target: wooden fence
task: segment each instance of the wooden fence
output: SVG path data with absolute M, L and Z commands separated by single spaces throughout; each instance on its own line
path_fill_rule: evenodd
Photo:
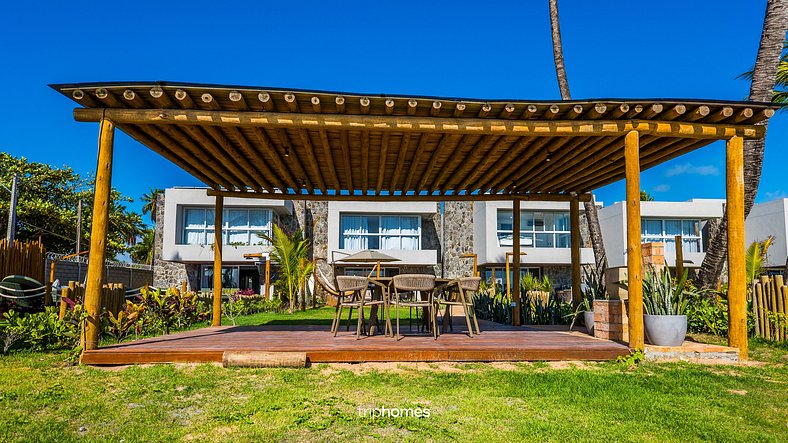
M 755 321 L 755 334 L 768 340 L 783 341 L 788 338 L 788 287 L 784 283 L 783 276 L 778 275 L 771 277 L 763 276 L 753 283 L 752 300 L 753 314 Z
M 126 290 L 124 284 L 112 283 L 103 286 L 102 299 L 102 308 L 116 315 L 124 308 L 126 296 Z M 64 299 L 64 297 L 78 304 L 82 304 L 84 300 L 85 285 L 71 280 L 67 286 L 62 288 L 60 307 L 59 315 L 61 319 L 65 316 L 68 305 Z
M 10 275 L 21 275 L 35 279 L 43 284 L 45 281 L 45 274 L 44 270 L 46 253 L 43 244 L 37 241 L 28 242 L 14 241 L 10 244 L 6 238 L 0 241 L 0 279 Z

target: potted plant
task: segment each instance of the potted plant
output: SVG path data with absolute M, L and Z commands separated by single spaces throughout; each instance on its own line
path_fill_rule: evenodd
M 582 297 L 580 302 L 573 313 L 573 319 L 570 331 L 574 324 L 581 313 L 583 314 L 583 320 L 587 330 L 590 335 L 594 335 L 594 313 L 593 309 L 595 300 L 606 298 L 606 291 L 603 279 L 600 279 L 598 273 L 593 271 L 589 272 L 587 268 L 584 271 L 584 280 L 585 286 L 582 290 Z
M 701 295 L 702 291 L 695 290 L 688 282 L 686 269 L 678 278 L 674 279 L 667 268 L 658 271 L 653 267 L 644 275 L 643 288 L 644 330 L 646 339 L 651 344 L 659 346 L 679 346 L 683 343 L 687 329 L 687 318 L 685 311 L 689 297 Z

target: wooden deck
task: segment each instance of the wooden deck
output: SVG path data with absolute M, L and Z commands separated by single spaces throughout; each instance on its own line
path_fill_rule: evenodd
M 408 335 L 399 340 L 378 335 L 356 339 L 355 333 L 342 330 L 336 338 L 328 331 L 328 326 L 296 325 L 297 326 L 214 327 L 129 342 L 84 352 L 81 362 L 94 365 L 111 365 L 145 363 L 196 362 L 221 362 L 224 351 L 305 352 L 310 363 L 326 362 L 459 361 L 464 362 L 574 360 L 610 360 L 630 352 L 626 345 L 591 337 L 580 332 L 570 332 L 553 328 L 538 328 L 532 327 L 514 328 L 481 326 L 483 333 L 472 338 L 458 331 L 442 335 L 436 340 L 426 335 Z

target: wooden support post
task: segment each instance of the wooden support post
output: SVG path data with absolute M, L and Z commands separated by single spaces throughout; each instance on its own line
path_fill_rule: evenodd
M 640 191 L 640 171 L 639 134 L 635 130 L 625 134 L 625 156 L 627 239 L 628 298 L 629 304 L 629 346 L 633 349 L 644 349 L 643 293 L 642 282 L 643 278 L 641 240 Z
M 726 203 L 728 222 L 727 226 L 729 283 L 728 292 L 729 326 L 728 345 L 739 349 L 739 361 L 748 360 L 748 343 L 746 317 L 747 316 L 746 293 L 745 250 L 744 225 L 745 218 L 744 211 L 743 143 L 743 139 L 739 137 L 732 137 L 727 141 L 726 150 Z
M 513 291 L 512 295 L 513 305 L 513 326 L 520 326 L 521 322 L 520 317 L 521 306 L 520 291 L 520 231 L 520 199 L 513 199 L 513 272 L 512 281 Z
M 683 245 L 683 239 L 681 235 L 675 235 L 675 251 L 676 249 L 675 258 L 675 263 L 676 277 L 679 278 L 683 275 L 684 271 Z
M 47 291 L 45 299 L 45 306 L 52 306 L 53 302 L 52 292 L 53 288 L 53 284 L 55 279 L 55 269 L 56 259 L 53 258 L 50 264 L 50 272 L 49 283 L 47 286 Z
M 270 256 L 266 257 L 265 270 L 265 297 L 267 300 L 270 296 Z
M 88 317 L 85 323 L 81 343 L 83 350 L 92 350 L 98 347 L 100 328 L 100 319 L 102 303 L 101 298 L 103 289 L 107 231 L 109 220 L 109 208 L 111 201 L 111 183 L 114 135 L 114 124 L 106 119 L 102 119 L 100 123 L 98 158 L 95 181 L 94 203 L 92 217 L 92 226 L 90 248 L 90 257 L 86 280 L 86 288 L 84 298 L 84 306 Z
M 223 196 L 216 196 L 214 220 L 214 255 L 213 313 L 212 326 L 221 326 L 221 314 L 222 284 L 222 257 L 223 223 Z
M 188 288 L 187 283 L 188 282 L 184 280 L 182 283 L 181 288 L 181 294 L 186 294 Z
M 570 203 L 570 228 L 571 266 L 572 288 L 572 298 L 573 306 L 577 307 L 582 302 L 581 285 L 581 262 L 580 249 L 581 245 L 580 232 L 580 221 L 579 200 L 573 199 Z

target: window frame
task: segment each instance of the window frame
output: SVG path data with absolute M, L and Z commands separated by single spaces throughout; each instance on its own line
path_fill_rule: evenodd
M 378 248 L 368 248 L 383 251 L 388 250 L 422 250 L 422 217 L 417 214 L 400 214 L 343 212 L 339 214 L 339 249 L 343 250 L 347 249 L 343 221 L 344 217 L 376 217 L 378 230 L 375 234 L 371 232 L 364 234 L 352 234 L 352 236 L 369 237 L 377 237 Z M 417 234 L 401 234 L 402 224 L 400 220 L 397 225 L 400 232 L 396 234 L 386 233 L 382 232 L 384 217 L 413 218 L 417 219 Z M 400 249 L 385 249 L 381 248 L 383 237 L 398 237 L 400 241 Z M 402 238 L 417 238 L 417 249 L 402 249 Z
M 675 236 L 679 234 L 666 234 L 666 222 L 671 221 L 678 222 L 681 226 L 682 246 L 685 252 L 696 253 L 705 253 L 703 238 L 702 226 L 703 220 L 698 218 L 676 218 L 668 217 L 664 218 L 654 217 L 641 217 L 641 243 L 660 242 L 667 246 L 669 244 L 674 244 L 674 254 L 675 252 Z M 661 225 L 661 234 L 644 234 L 645 222 L 656 222 L 657 220 Z M 684 222 L 697 223 L 697 234 L 687 235 L 684 234 Z M 686 249 L 692 241 L 697 243 L 697 252 Z
M 569 211 L 551 210 L 521 210 L 520 211 L 521 222 L 520 231 L 521 247 L 525 248 L 544 249 L 567 249 L 571 248 L 571 223 L 568 223 L 568 230 L 555 230 L 555 224 L 556 216 L 564 216 L 569 219 Z M 513 229 L 499 229 L 499 222 L 502 212 L 509 212 L 513 218 L 513 209 L 502 208 L 498 208 L 496 214 L 496 238 L 499 247 L 506 248 L 513 247 L 510 245 L 501 245 L 502 235 L 509 235 L 513 241 L 514 234 Z M 536 221 L 536 214 L 549 214 L 553 216 L 553 230 L 537 230 Z M 537 246 L 537 235 L 552 235 L 552 246 Z M 566 246 L 559 246 L 559 236 L 566 236 L 567 239 Z M 529 228 L 528 220 L 531 220 L 530 229 Z M 530 240 L 530 244 L 526 243 Z
M 263 247 L 270 246 L 271 243 L 260 237 L 261 242 L 256 244 L 251 244 L 251 237 L 253 233 L 262 233 L 271 237 L 273 226 L 273 212 L 271 208 L 249 207 L 229 207 L 223 209 L 222 245 L 230 245 L 229 240 L 231 233 L 246 233 L 246 242 L 236 246 L 259 246 Z M 184 206 L 182 210 L 182 219 L 180 225 L 179 245 L 201 246 L 205 246 L 213 244 L 213 238 L 209 241 L 209 234 L 215 234 L 214 229 L 214 224 L 207 222 L 215 217 L 215 207 L 211 206 Z M 229 215 L 230 211 L 246 211 L 246 227 L 230 227 L 229 222 Z M 203 210 L 203 225 L 200 227 L 187 227 L 187 213 L 190 211 L 198 211 Z M 267 215 L 267 224 L 262 228 L 251 228 L 251 211 L 260 211 Z M 200 240 L 196 243 L 188 242 L 188 233 L 200 231 Z

